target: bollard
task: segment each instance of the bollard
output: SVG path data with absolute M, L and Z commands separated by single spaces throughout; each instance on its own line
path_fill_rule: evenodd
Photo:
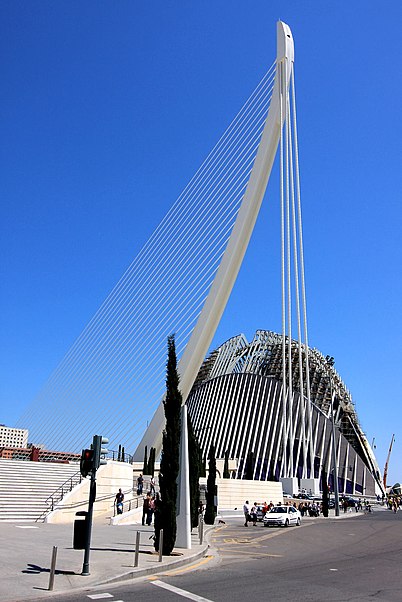
M 201 546 L 203 542 L 203 534 L 204 526 L 203 528 L 204 523 L 203 518 L 200 518 L 199 523 L 199 542 Z
M 159 541 L 159 562 L 162 562 L 162 558 L 163 542 L 163 529 L 160 530 Z
M 53 546 L 53 547 L 50 572 L 48 590 L 52 592 L 54 585 L 54 580 L 56 563 L 57 551 L 57 546 Z
M 138 567 L 139 553 L 140 535 L 140 531 L 137 531 L 136 534 L 135 554 L 134 559 L 134 567 Z

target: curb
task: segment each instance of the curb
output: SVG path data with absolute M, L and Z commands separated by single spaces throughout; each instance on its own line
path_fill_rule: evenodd
M 144 568 L 133 568 L 133 570 L 103 581 L 98 582 L 95 586 L 113 584 L 119 582 L 154 574 L 158 574 L 170 570 L 187 565 L 205 556 L 206 553 L 209 548 L 209 544 L 205 544 L 201 550 L 190 556 L 187 556 L 169 561 L 164 563 L 162 562 L 155 566 Z

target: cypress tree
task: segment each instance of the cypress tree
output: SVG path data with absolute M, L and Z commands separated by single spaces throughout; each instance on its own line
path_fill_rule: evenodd
M 192 528 L 198 526 L 198 513 L 200 498 L 199 482 L 200 470 L 200 462 L 201 450 L 193 429 L 190 417 L 188 415 L 188 442 L 189 464 L 189 478 L 191 518 L 191 524 Z
M 328 501 L 328 489 L 327 478 L 327 474 L 325 470 L 322 470 L 321 479 L 322 477 L 322 512 L 324 517 L 328 517 L 328 513 L 329 506 Z
M 209 469 L 207 483 L 206 502 L 206 506 L 204 518 L 204 523 L 213 525 L 215 520 L 216 512 L 215 502 L 216 488 L 216 466 L 215 449 L 212 444 L 210 448 L 209 459 Z
M 249 451 L 247 455 L 246 466 L 245 474 L 245 478 L 249 480 L 253 480 L 254 459 L 254 453 L 253 451 Z
M 152 476 L 154 476 L 155 464 L 155 457 L 156 449 L 153 447 L 151 447 L 150 450 L 148 464 L 148 474 Z
M 227 479 L 230 478 L 229 465 L 229 452 L 227 451 L 225 451 L 224 458 L 224 466 L 223 473 L 222 477 Z
M 203 457 L 201 448 L 200 447 L 199 457 L 200 475 L 198 476 L 202 477 L 206 477 L 206 468 L 205 461 Z
M 155 516 L 155 549 L 159 551 L 159 539 L 160 529 L 163 529 L 163 555 L 170 555 L 175 544 L 177 527 L 176 518 L 177 494 L 177 482 L 179 470 L 179 452 L 181 429 L 181 413 L 182 398 L 179 388 L 179 377 L 177 371 L 177 364 L 174 334 L 168 337 L 168 354 L 166 378 L 166 395 L 164 401 L 164 408 L 166 420 L 166 426 L 163 432 L 162 450 L 159 480 L 161 500 L 157 505 Z
M 125 462 L 125 448 L 123 445 L 121 453 L 121 461 L 124 462 Z
M 142 473 L 143 475 L 147 475 L 148 473 L 148 453 L 147 446 L 145 446 L 144 454 L 143 469 Z

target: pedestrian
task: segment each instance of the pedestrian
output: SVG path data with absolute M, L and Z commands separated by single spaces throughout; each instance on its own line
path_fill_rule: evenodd
M 115 497 L 115 501 L 116 509 L 117 514 L 122 514 L 123 512 L 123 507 L 124 495 L 121 489 L 121 487 Z
M 137 479 L 137 495 L 142 495 L 143 485 L 144 480 L 141 472 L 139 476 Z
M 248 527 L 248 523 L 251 519 L 250 518 L 250 507 L 248 499 L 243 506 L 243 513 L 244 511 L 245 521 L 244 526 L 247 527 Z
M 154 495 L 153 497 L 150 496 L 148 505 L 147 516 L 146 522 L 149 527 L 152 523 L 152 520 L 155 507 L 155 499 Z
M 148 493 L 143 502 L 142 524 L 144 526 L 146 521 L 148 517 L 148 513 L 151 495 Z
M 255 501 L 250 511 L 250 516 L 253 523 L 253 526 L 257 526 L 257 504 Z
M 153 495 L 155 495 L 155 480 L 154 476 L 151 476 L 150 483 L 150 493 Z

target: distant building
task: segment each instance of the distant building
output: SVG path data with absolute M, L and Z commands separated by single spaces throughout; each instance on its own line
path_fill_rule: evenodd
M 0 447 L 17 448 L 26 448 L 28 445 L 28 429 L 23 429 L 8 427 L 4 425 L 0 425 Z

